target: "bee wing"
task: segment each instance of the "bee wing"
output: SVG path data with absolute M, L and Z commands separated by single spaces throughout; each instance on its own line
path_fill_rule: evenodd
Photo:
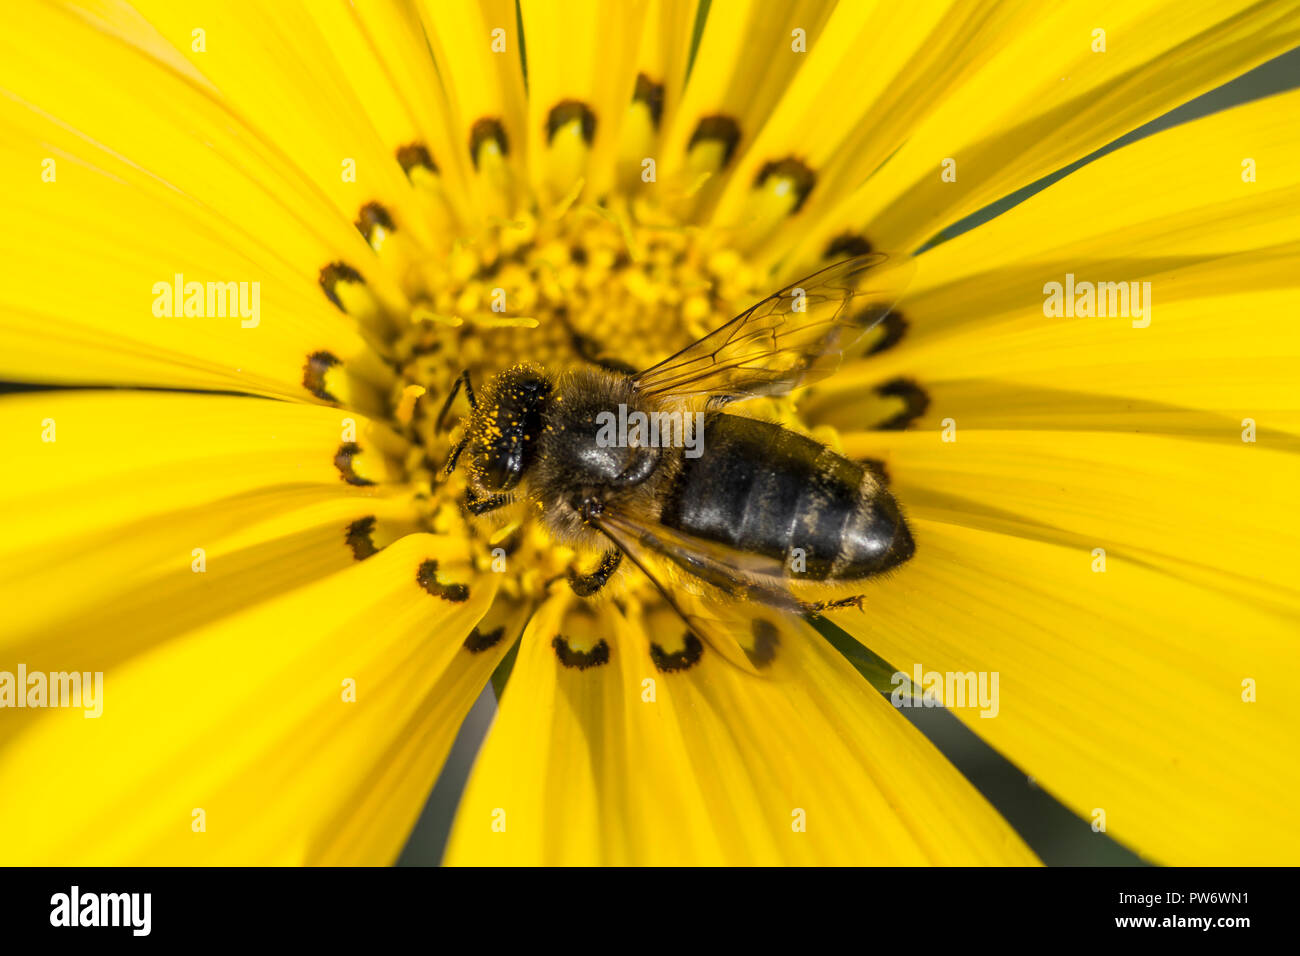
M 678 353 L 632 377 L 634 386 L 641 394 L 678 397 L 708 395 L 722 403 L 744 397 L 781 394 L 829 375 L 838 365 L 843 351 L 886 316 L 910 279 L 915 266 L 910 258 L 892 258 L 882 253 L 868 253 L 836 263 L 785 288 L 758 303 Z
M 782 563 L 772 558 L 737 551 L 721 544 L 683 534 L 655 523 L 646 523 L 609 509 L 590 519 L 655 585 L 666 601 L 701 640 L 737 667 L 754 674 L 772 678 L 783 671 L 776 665 L 781 633 L 786 632 L 791 615 L 802 615 L 805 609 L 788 588 Z M 687 573 L 692 581 L 705 583 L 704 589 L 686 587 L 669 572 L 672 565 Z

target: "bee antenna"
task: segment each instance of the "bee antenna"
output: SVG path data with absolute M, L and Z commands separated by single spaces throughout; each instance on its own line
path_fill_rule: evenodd
M 462 386 L 465 390 L 467 400 L 471 408 L 476 410 L 478 406 L 469 375 L 468 369 L 464 369 L 456 378 L 442 406 L 435 423 L 435 433 L 440 433 L 445 429 L 447 416 L 454 401 Z

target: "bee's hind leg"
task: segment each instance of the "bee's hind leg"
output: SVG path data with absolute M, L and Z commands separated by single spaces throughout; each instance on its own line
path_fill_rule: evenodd
M 864 610 L 865 595 L 860 594 L 831 601 L 813 602 L 801 602 L 801 606 L 805 613 L 819 614 L 829 610 L 836 610 L 848 607 L 856 607 L 860 612 Z
M 575 567 L 569 567 L 567 575 L 568 583 L 575 594 L 581 597 L 590 597 L 603 588 L 621 564 L 622 552 L 615 549 L 606 552 L 595 569 L 589 573 L 579 573 Z

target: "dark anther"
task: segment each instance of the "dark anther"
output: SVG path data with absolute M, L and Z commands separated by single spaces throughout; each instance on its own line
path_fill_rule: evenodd
M 883 329 L 883 333 L 878 340 L 873 343 L 866 353 L 868 355 L 874 355 L 892 347 L 902 340 L 907 331 L 909 325 L 902 315 L 892 310 L 880 321 L 879 326 Z
M 412 143 L 397 148 L 396 157 L 403 170 L 409 178 L 412 170 L 419 167 L 436 174 L 439 170 L 426 146 L 421 143 Z
M 481 631 L 478 627 L 474 627 L 464 642 L 464 646 L 470 653 L 477 654 L 496 646 L 503 639 L 505 632 L 504 626 L 499 626 L 485 632 Z
M 469 142 L 470 156 L 475 169 L 478 169 L 480 148 L 487 142 L 494 142 L 503 156 L 508 155 L 509 151 L 508 139 L 504 127 L 498 119 L 492 118 L 482 118 L 475 122 L 471 129 Z
M 699 142 L 716 141 L 723 143 L 724 148 L 721 166 L 725 167 L 733 156 L 741 136 L 740 128 L 735 120 L 725 115 L 712 115 L 701 119 L 688 144 L 688 150 L 695 147 Z
M 469 596 L 469 588 L 463 584 L 443 584 L 437 579 L 438 562 L 434 560 L 426 560 L 418 567 L 416 579 L 421 588 L 430 594 L 453 603 L 461 603 L 467 600 Z
M 361 477 L 355 473 L 353 458 L 362 451 L 359 445 L 353 442 L 348 442 L 340 445 L 334 457 L 334 465 L 339 471 L 343 480 L 352 485 L 359 486 L 370 486 L 376 483 L 372 481 Z
M 395 226 L 391 217 L 386 209 L 380 204 L 376 202 L 371 202 L 361 207 L 355 226 L 369 243 L 372 239 L 375 228 L 379 227 L 388 232 L 395 232 Z
M 879 430 L 903 430 L 927 412 L 930 402 L 929 394 L 919 385 L 910 379 L 898 378 L 880 385 L 874 391 L 879 397 L 898 397 L 904 400 L 905 408 L 897 414 L 875 426 Z
M 682 649 L 671 653 L 665 651 L 656 643 L 650 643 L 650 655 L 653 663 L 658 670 L 666 673 L 686 670 L 697 664 L 703 654 L 703 644 L 695 634 L 689 631 L 684 634 L 684 645 Z
M 638 74 L 633 98 L 634 102 L 641 102 L 646 103 L 653 126 L 657 129 L 661 121 L 664 103 L 665 88 L 664 84 L 654 82 L 644 73 Z
M 357 282 L 364 282 L 362 275 L 354 268 L 342 262 L 329 263 L 320 270 L 318 281 L 327 298 L 341 311 L 346 311 L 336 292 L 336 286 L 340 281 Z
M 596 116 L 586 104 L 576 100 L 565 100 L 553 107 L 548 115 L 547 124 L 547 139 L 549 144 L 559 130 L 576 120 L 580 121 L 582 138 L 589 146 L 593 141 L 596 125 Z
M 337 398 L 328 391 L 325 385 L 325 375 L 330 368 L 340 365 L 341 361 L 331 353 L 324 351 L 319 351 L 309 355 L 303 369 L 304 374 L 302 384 L 310 393 L 323 400 L 337 403 Z
M 759 172 L 755 181 L 755 188 L 762 188 L 770 178 L 787 179 L 792 182 L 796 198 L 795 206 L 792 211 L 796 213 L 801 209 L 816 182 L 816 173 L 799 159 L 791 157 L 766 163 Z
M 609 647 L 606 641 L 602 639 L 588 651 L 580 651 L 572 649 L 565 638 L 561 635 L 556 635 L 552 642 L 552 646 L 556 653 L 557 657 L 563 666 L 580 670 L 585 670 L 591 667 L 604 665 L 609 662 Z
M 367 516 L 356 521 L 348 526 L 345 541 L 352 551 L 355 560 L 363 560 L 377 553 L 379 549 L 375 545 L 373 541 L 373 534 L 376 524 L 376 516 Z
M 828 260 L 835 261 L 866 254 L 872 252 L 872 245 L 863 235 L 847 232 L 832 239 L 826 248 L 824 258 Z

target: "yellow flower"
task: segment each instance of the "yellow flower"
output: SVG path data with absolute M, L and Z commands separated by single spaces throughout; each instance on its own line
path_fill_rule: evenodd
M 1291 3 L 795 2 L 571 1 L 224 3 L 86 2 L 24 4 L 0 37 L 4 279 L 0 286 L 0 379 L 39 385 L 0 400 L 7 447 L 1 551 L 0 704 L 7 674 L 103 673 L 98 709 L 40 706 L 11 679 L 0 717 L 0 855 L 10 863 L 382 863 L 396 858 L 478 693 L 511 654 L 510 681 L 457 813 L 448 862 L 1027 863 L 1036 859 L 1009 824 L 845 657 L 799 617 L 780 623 L 785 680 L 756 678 L 694 643 L 638 571 L 622 567 L 606 592 L 581 600 L 563 578 L 596 559 L 552 542 L 526 506 L 476 518 L 462 510 L 463 478 L 440 475 L 460 428 L 461 399 L 439 414 L 462 368 L 478 386 L 509 364 L 649 366 L 789 281 L 868 248 L 918 256 L 909 294 L 832 377 L 793 397 L 736 405 L 881 465 L 914 530 L 916 557 L 866 588 L 865 606 L 827 615 L 896 670 L 998 676 L 997 707 L 953 712 L 1063 803 L 1145 857 L 1164 863 L 1294 862 L 1298 850 L 1296 489 L 1300 487 L 1296 254 L 1300 251 L 1300 92 L 1285 93 L 1183 124 L 1103 155 L 982 226 L 930 245 L 943 229 L 1299 43 L 1300 11 Z M 1078 283 L 1136 283 L 1123 315 L 1088 315 Z

